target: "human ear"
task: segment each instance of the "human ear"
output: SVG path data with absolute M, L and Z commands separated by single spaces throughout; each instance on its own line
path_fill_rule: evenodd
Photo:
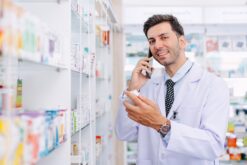
M 179 45 L 181 49 L 185 49 L 187 41 L 186 40 L 184 36 L 180 36 L 179 39 Z

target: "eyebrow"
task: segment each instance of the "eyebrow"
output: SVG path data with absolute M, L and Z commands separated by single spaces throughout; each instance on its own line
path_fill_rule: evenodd
M 159 37 L 164 35 L 168 35 L 170 33 L 162 33 L 158 35 Z M 156 37 L 151 37 L 149 38 L 148 39 L 148 40 L 153 39 Z

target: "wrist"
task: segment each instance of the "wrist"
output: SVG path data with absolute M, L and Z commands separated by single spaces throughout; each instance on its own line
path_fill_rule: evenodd
M 157 124 L 152 127 L 157 131 L 159 131 L 161 126 L 167 123 L 167 121 L 171 122 L 170 121 L 162 116 L 158 122 L 157 123 Z
M 125 90 L 130 91 L 137 90 L 139 93 L 140 89 L 132 87 L 129 87 Z
M 162 137 L 164 137 L 170 132 L 171 126 L 170 120 L 167 120 L 166 118 L 166 120 L 160 127 L 158 131 Z
M 129 87 L 125 90 L 130 91 L 134 90 L 133 89 Z

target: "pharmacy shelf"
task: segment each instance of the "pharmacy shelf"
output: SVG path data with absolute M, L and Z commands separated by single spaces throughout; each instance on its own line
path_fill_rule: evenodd
M 86 121 L 84 125 L 83 123 L 83 126 L 76 131 L 71 134 L 71 136 L 74 136 L 78 133 L 82 131 L 90 125 L 90 124 L 89 120 L 87 123 Z
M 236 161 L 232 160 L 220 160 L 220 165 L 246 165 L 247 164 L 247 160 Z
M 63 152 L 65 150 L 69 150 L 69 145 L 71 144 L 67 141 L 54 150 L 48 155 L 44 157 L 37 162 L 37 165 L 42 165 L 51 164 L 51 165 L 55 162 L 56 162 L 62 165 L 62 164 L 65 165 L 65 158 L 61 158 L 56 160 L 53 159 L 56 159 L 59 154 L 60 156 L 62 151 Z
M 86 161 L 83 161 L 83 156 L 79 155 L 74 155 L 72 156 L 71 157 L 71 163 L 72 165 L 74 164 L 78 165 L 79 164 L 85 165 L 84 164 L 86 165 L 90 163 Z
M 69 40 L 65 40 L 70 37 L 69 11 L 69 1 L 61 1 L 61 3 L 56 3 L 57 1 L 27 1 L 20 0 L 16 3 L 8 0 L 4 0 L 1 7 L 1 12 L 3 11 L 1 19 L 2 23 L 0 29 L 6 32 L 13 41 L 18 41 L 18 44 L 10 44 L 14 42 L 5 42 L 6 38 L 3 39 L 3 48 L 1 52 L 3 53 L 3 67 L 6 67 L 6 73 L 10 80 L 6 82 L 11 84 L 6 84 L 11 86 L 15 89 L 12 93 L 12 98 L 17 98 L 15 90 L 20 88 L 19 97 L 22 103 L 22 110 L 24 114 L 28 110 L 32 110 L 36 113 L 42 112 L 42 109 L 70 109 L 70 73 L 68 57 L 70 48 Z M 70 160 L 69 156 L 70 154 L 70 123 L 69 125 L 70 111 L 65 111 L 67 117 L 62 129 L 55 128 L 56 124 L 52 127 L 43 132 L 36 125 L 42 122 L 30 114 L 26 120 L 30 122 L 29 127 L 30 131 L 34 131 L 28 139 L 32 142 L 25 141 L 29 146 L 23 151 L 16 149 L 19 153 L 23 152 L 18 161 L 26 160 L 25 164 L 41 164 L 39 165 L 69 164 Z M 42 152 L 41 158 L 36 162 L 36 152 L 44 146 L 38 144 L 37 139 L 48 137 L 50 143 L 47 151 Z M 50 122 L 59 123 L 63 121 L 55 121 L 54 115 L 50 115 L 46 120 L 42 120 L 46 125 Z M 66 140 L 62 141 L 58 138 L 56 130 L 59 132 L 64 129 L 66 136 Z M 17 79 L 23 81 L 19 87 L 15 84 Z M 14 160 L 12 156 L 6 163 L 11 165 Z M 50 140 L 56 137 L 61 144 Z M 18 141 L 18 136 L 15 136 L 16 139 L 12 138 L 13 142 Z M 16 111 L 15 106 L 11 110 Z M 38 131 L 43 133 L 36 135 Z M 58 19 L 61 15 L 62 19 Z M 54 14 L 50 15 L 51 11 Z M 14 115 L 9 116 L 14 118 Z M 33 123 L 32 128 L 30 123 Z M 51 148 L 51 143 L 54 144 Z M 59 157 L 62 159 L 55 159 Z
M 44 63 L 31 60 L 28 59 L 18 58 L 18 61 L 20 65 L 24 65 L 29 67 L 30 66 L 27 65 L 31 65 L 30 67 L 35 66 L 35 65 L 38 66 L 36 65 L 43 67 L 41 66 L 53 68 L 57 70 L 58 71 L 64 70 L 68 70 L 68 67 L 64 66 L 66 65 L 62 65 L 48 64 Z
M 127 163 L 136 164 L 136 160 L 134 159 L 129 159 L 128 158 Z
M 21 25 L 25 26 L 16 29 L 24 33 L 26 29 L 29 33 L 25 35 L 27 44 L 17 52 L 26 56 L 13 55 L 11 47 L 4 54 L 12 54 L 9 56 L 0 56 L 0 61 L 6 64 L 2 67 L 8 67 L 6 74 L 14 72 L 15 79 L 19 78 L 23 80 L 22 93 L 23 108 L 18 109 L 19 113 L 29 110 L 34 110 L 38 112 L 42 109 L 63 108 L 68 110 L 68 114 L 66 122 L 66 131 L 67 139 L 50 153 L 37 162 L 38 165 L 50 165 L 59 164 L 63 165 L 74 164 L 96 164 L 95 146 L 96 128 L 98 124 L 108 126 L 110 118 L 106 118 L 106 112 L 97 114 L 96 98 L 102 100 L 110 97 L 111 85 L 110 79 L 111 75 L 111 67 L 104 67 L 111 65 L 111 60 L 112 56 L 109 56 L 110 44 L 97 50 L 96 35 L 96 17 L 95 13 L 96 3 L 100 2 L 99 10 L 105 12 L 103 20 L 107 20 L 109 31 L 111 31 L 111 21 L 108 10 L 111 10 L 109 5 L 104 4 L 103 0 L 97 0 L 93 1 L 87 0 L 39 0 L 35 1 L 29 0 L 12 0 L 18 4 L 18 10 L 20 6 L 26 14 L 30 25 L 25 22 L 26 17 L 21 21 L 17 20 L 10 22 L 14 24 L 12 30 Z M 96 60 L 100 61 L 106 57 L 107 61 L 102 61 L 104 64 L 102 69 L 107 71 L 106 77 L 96 77 Z M 36 37 L 40 37 L 42 42 L 45 39 L 44 46 L 50 45 L 43 51 L 40 52 L 38 42 L 34 42 Z M 75 133 L 71 127 L 71 117 L 72 112 L 75 120 L 79 120 Z M 42 63 L 43 58 L 44 60 L 43 52 L 53 52 L 53 46 L 59 46 L 54 52 L 44 57 L 52 59 Z M 13 93 L 15 96 L 15 90 L 10 91 L 7 89 L 0 88 L 0 93 Z M 103 150 L 109 153 L 114 152 L 106 145 Z M 7 25 L 6 23 L 12 15 L 10 14 L 0 26 Z M 105 108 L 110 109 L 110 99 L 104 104 Z M 10 56 L 12 59 L 5 63 L 2 59 Z M 48 33 L 42 33 L 44 29 L 43 24 L 49 29 Z M 54 45 L 48 40 L 55 35 Z M 58 60 L 52 56 L 58 52 Z M 101 52 L 105 47 L 108 51 Z M 107 156 L 103 158 L 102 160 L 107 160 Z M 18 46 L 22 46 L 21 41 Z M 17 111 L 17 107 L 12 109 Z M 81 127 L 79 123 L 84 123 Z M 15 9 L 11 8 L 12 13 Z M 13 33 L 13 36 L 19 36 Z M 13 82 L 11 80 L 5 82 Z M 107 93 L 103 92 L 107 89 Z M 108 130 L 107 135 L 110 134 Z
M 66 138 L 64 141 L 57 146 L 51 150 L 48 152 L 50 153 L 48 153 L 39 159 L 37 162 L 38 163 L 42 161 L 42 159 L 45 159 L 45 157 L 49 157 L 51 155 L 57 151 L 55 150 L 59 150 L 59 148 L 63 146 L 67 141 Z
M 88 74 L 75 69 L 71 69 L 71 70 L 73 73 L 74 74 L 83 75 L 81 76 L 89 77 L 89 75 Z
M 29 67 L 37 67 L 35 66 L 42 67 L 53 68 L 59 71 L 62 70 L 68 70 L 68 67 L 67 66 L 63 64 L 64 65 L 60 64 L 62 65 L 56 64 L 51 64 L 35 60 L 19 57 L 4 55 L 5 56 L 0 56 L 0 61 L 9 60 L 13 63 L 17 64 L 18 62 L 18 65 L 21 65 Z

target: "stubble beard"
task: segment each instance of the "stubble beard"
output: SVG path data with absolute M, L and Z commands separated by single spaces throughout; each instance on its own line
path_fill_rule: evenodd
M 172 65 L 177 62 L 178 57 L 179 59 L 180 54 L 180 50 L 178 49 L 175 50 L 177 51 L 171 52 L 172 54 L 171 54 L 172 58 L 171 61 L 164 61 L 163 65 L 162 63 L 159 63 L 165 67 L 170 67 L 168 66 Z M 172 56 L 173 53 L 175 55 L 173 56 Z

